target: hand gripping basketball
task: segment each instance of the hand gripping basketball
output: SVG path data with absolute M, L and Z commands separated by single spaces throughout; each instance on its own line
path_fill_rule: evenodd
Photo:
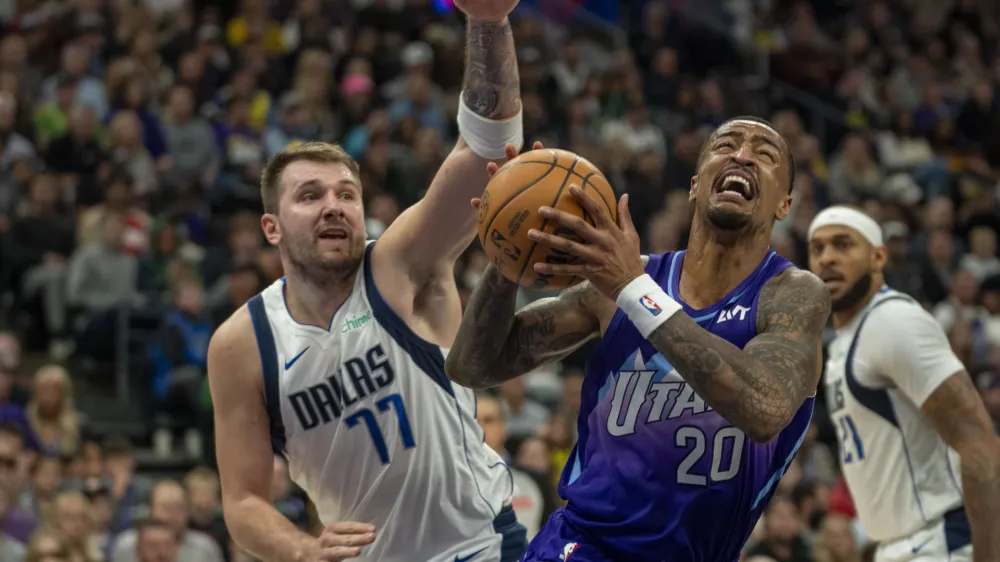
M 593 225 L 576 215 L 545 206 L 539 209 L 539 215 L 555 222 L 576 235 L 582 243 L 570 238 L 533 229 L 529 230 L 528 237 L 534 241 L 547 243 L 554 248 L 578 258 L 579 262 L 570 264 L 535 263 L 534 268 L 537 273 L 553 275 L 578 275 L 590 281 L 593 286 L 614 301 L 619 292 L 634 279 L 644 274 L 645 270 L 641 257 L 639 236 L 632 222 L 628 207 L 628 195 L 623 195 L 618 203 L 617 224 L 595 199 L 575 185 L 570 185 L 570 192 L 593 219 Z
M 305 557 L 304 562 L 339 562 L 360 556 L 362 547 L 375 541 L 375 528 L 372 524 L 353 522 L 339 522 L 325 526 L 316 543 L 316 548 Z
M 517 148 L 510 144 L 505 145 L 505 157 L 508 162 L 518 157 Z M 496 174 L 500 167 L 494 162 L 489 162 L 487 165 L 487 172 L 491 178 Z M 481 202 L 481 198 L 475 198 L 471 200 L 472 207 L 478 212 Z M 544 149 L 543 143 L 535 141 L 532 147 L 532 150 L 539 150 Z

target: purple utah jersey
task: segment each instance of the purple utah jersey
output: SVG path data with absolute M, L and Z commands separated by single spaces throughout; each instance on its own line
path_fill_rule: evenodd
M 800 445 L 811 420 L 814 398 L 808 398 L 778 437 L 765 445 L 752 441 L 705 403 L 618 309 L 587 368 L 578 423 L 579 440 L 562 475 L 558 492 L 569 504 L 554 515 L 532 543 L 525 560 L 557 560 L 595 562 L 613 560 L 683 562 L 734 562 Z M 685 312 L 702 327 L 742 349 L 757 333 L 757 300 L 765 283 L 792 264 L 772 251 L 742 283 L 715 305 L 698 311 L 683 304 Z M 678 282 L 685 252 L 651 256 L 645 270 L 679 303 Z

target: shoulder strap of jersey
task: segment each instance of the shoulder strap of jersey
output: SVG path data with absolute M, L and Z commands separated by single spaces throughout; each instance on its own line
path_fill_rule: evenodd
M 845 362 L 845 378 L 850 391 L 861 405 L 865 407 L 895 426 L 899 428 L 899 423 L 887 391 L 881 388 L 871 388 L 863 385 L 858 381 L 854 372 L 854 361 L 863 328 L 869 316 L 874 309 L 888 302 L 902 300 L 914 303 L 913 299 L 906 295 L 898 294 L 883 299 L 875 303 L 865 311 L 853 336 Z
M 265 403 L 269 419 L 272 447 L 275 453 L 285 456 L 285 432 L 281 415 L 279 387 L 278 383 L 279 371 L 277 348 L 262 294 L 258 293 L 246 303 L 250 314 L 261 360 Z

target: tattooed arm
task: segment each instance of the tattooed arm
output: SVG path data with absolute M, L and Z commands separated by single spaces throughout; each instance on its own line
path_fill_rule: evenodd
M 789 423 L 806 397 L 815 391 L 820 372 L 822 333 L 830 312 L 830 297 L 827 289 L 817 277 L 800 270 L 790 269 L 768 281 L 758 300 L 758 334 L 742 350 L 703 329 L 684 313 L 676 313 L 654 331 L 648 339 L 694 390 L 722 416 L 757 442 L 769 442 Z
M 966 510 L 971 524 L 974 561 L 1000 561 L 1000 533 L 995 532 L 1000 518 L 1000 441 L 993 432 L 992 423 L 969 374 L 961 370 L 948 378 L 923 404 L 922 410 L 946 442 L 959 453 L 961 460 L 961 477 Z
M 482 280 L 470 298 L 458 335 L 447 357 L 446 372 L 451 380 L 469 388 L 487 388 L 524 374 L 543 364 L 561 359 L 600 334 L 600 311 L 609 307 L 614 311 L 614 303 L 601 295 L 587 282 L 569 288 L 556 297 L 539 300 L 515 312 L 517 285 L 505 279 L 491 264 L 484 273 Z
M 469 205 L 470 200 L 481 196 L 489 177 L 487 170 L 488 161 L 474 153 L 462 137 L 443 163 L 422 200 L 408 209 L 394 221 L 380 239 L 374 258 L 377 269 L 391 269 L 390 273 L 379 280 L 386 285 L 382 292 L 394 292 L 393 279 L 414 279 L 418 284 L 430 276 L 445 277 L 450 276 L 455 260 L 473 239 L 475 232 L 475 212 Z M 467 56 L 462 96 L 466 106 L 479 117 L 493 121 L 502 121 L 517 115 L 520 110 L 520 87 L 514 43 L 510 25 L 506 18 L 496 22 L 474 18 L 468 8 L 469 18 L 466 34 Z M 469 5 L 481 10 L 488 8 L 501 15 L 514 0 L 483 0 Z

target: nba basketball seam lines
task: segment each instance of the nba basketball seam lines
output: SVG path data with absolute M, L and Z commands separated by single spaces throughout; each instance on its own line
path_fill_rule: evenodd
M 576 155 L 572 166 L 568 169 L 565 177 L 559 189 L 554 196 L 551 206 L 555 209 L 563 192 L 566 188 L 573 170 L 580 160 L 580 156 Z M 526 253 L 527 257 L 517 277 L 517 283 L 520 283 L 528 267 L 533 265 L 530 258 L 537 246 L 537 241 L 532 241 Z M 548 223 L 548 219 L 544 219 L 538 229 L 540 231 L 544 231 Z
M 564 168 L 557 165 L 558 157 L 554 151 L 550 151 L 553 161 L 548 170 L 522 188 L 517 191 L 500 204 L 495 211 L 492 211 L 492 216 L 483 232 L 489 233 L 494 221 L 504 208 L 523 193 L 543 180 L 556 168 Z M 542 162 L 533 161 L 520 163 L 514 165 L 525 164 L 545 164 Z M 495 178 L 501 173 L 499 172 L 493 177 Z

